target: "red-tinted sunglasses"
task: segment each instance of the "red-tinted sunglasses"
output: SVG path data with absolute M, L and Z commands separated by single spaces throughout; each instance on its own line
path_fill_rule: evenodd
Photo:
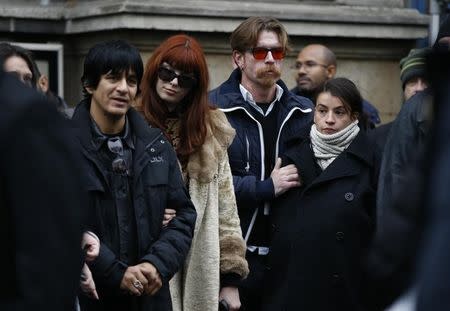
M 272 48 L 259 47 L 255 47 L 251 49 L 248 50 L 252 52 L 253 57 L 257 60 L 262 60 L 266 58 L 269 51 L 271 52 L 272 56 L 275 60 L 280 60 L 284 58 L 285 56 L 285 52 L 284 48 L 280 47 Z
M 169 82 L 176 78 L 177 78 L 178 82 L 178 85 L 182 88 L 190 88 L 194 86 L 197 82 L 197 80 L 193 77 L 183 74 L 178 75 L 176 72 L 170 69 L 163 67 L 159 67 L 158 72 L 158 76 L 161 80 L 165 82 Z

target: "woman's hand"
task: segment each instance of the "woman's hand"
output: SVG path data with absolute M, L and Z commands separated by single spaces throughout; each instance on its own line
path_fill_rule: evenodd
M 220 290 L 219 297 L 219 301 L 224 300 L 227 302 L 230 311 L 236 311 L 240 309 L 241 305 L 238 288 L 234 287 L 224 287 Z
M 80 285 L 82 292 L 87 296 L 92 299 L 97 299 L 98 301 L 99 297 L 97 293 L 95 283 L 92 274 L 90 270 L 86 264 L 85 263 L 82 269 Z
M 100 246 L 100 242 L 98 237 L 93 233 L 89 231 L 87 231 L 83 233 L 82 244 L 82 249 L 85 250 L 86 254 L 85 261 L 89 262 L 93 261 L 99 254 Z
M 163 223 L 162 223 L 164 227 L 168 225 L 168 224 L 176 215 L 176 210 L 174 209 L 169 209 L 169 208 L 164 210 L 164 214 Z

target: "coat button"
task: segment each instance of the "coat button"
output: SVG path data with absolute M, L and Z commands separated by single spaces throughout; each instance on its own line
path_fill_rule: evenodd
M 344 238 L 344 234 L 345 236 L 344 232 L 337 232 L 336 235 L 336 240 L 338 241 L 342 241 Z
M 160 140 L 160 143 L 163 144 L 166 142 L 164 140 Z
M 153 148 L 150 149 L 151 152 L 155 152 L 155 149 Z
M 350 202 L 354 200 L 354 194 L 350 192 L 346 192 L 344 196 L 346 201 Z

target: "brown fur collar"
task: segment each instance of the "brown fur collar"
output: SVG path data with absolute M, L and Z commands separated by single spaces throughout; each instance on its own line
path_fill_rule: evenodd
M 204 143 L 198 151 L 190 155 L 187 167 L 188 178 L 196 179 L 202 182 L 209 182 L 213 179 L 217 169 L 219 161 L 223 158 L 224 154 L 231 143 L 235 135 L 235 131 L 229 123 L 224 113 L 218 109 L 210 110 L 208 118 L 207 135 Z

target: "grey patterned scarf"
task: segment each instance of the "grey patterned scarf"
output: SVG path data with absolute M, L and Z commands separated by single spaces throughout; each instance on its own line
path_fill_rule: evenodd
M 345 128 L 338 132 L 330 135 L 323 134 L 318 131 L 315 124 L 312 125 L 310 133 L 311 143 L 313 149 L 314 155 L 319 166 L 324 170 L 330 165 L 339 154 L 347 148 L 360 131 L 358 124 L 358 120 L 356 120 Z

